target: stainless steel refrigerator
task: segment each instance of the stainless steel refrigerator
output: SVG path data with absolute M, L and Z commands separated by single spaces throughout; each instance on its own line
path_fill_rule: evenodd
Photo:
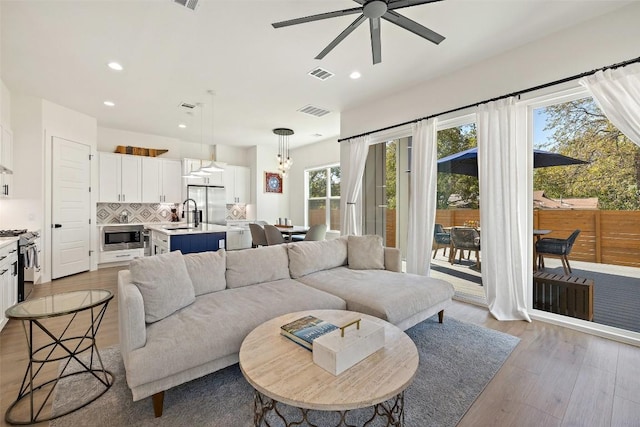
M 225 188 L 220 186 L 192 185 L 187 185 L 187 197 L 193 199 L 197 204 L 199 210 L 202 210 L 202 223 L 226 225 L 226 199 Z

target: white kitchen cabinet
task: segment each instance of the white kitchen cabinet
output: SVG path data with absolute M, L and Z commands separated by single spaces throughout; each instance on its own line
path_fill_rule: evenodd
M 13 172 L 13 136 L 11 131 L 3 127 L 2 126 L 0 137 L 0 164 Z M 0 198 L 9 198 L 14 187 L 12 187 L 13 181 L 13 175 L 9 174 L 0 174 Z
M 249 199 L 250 197 L 250 170 L 248 167 L 240 166 L 226 165 L 224 172 L 224 184 L 226 192 L 226 200 L 227 204 L 247 204 L 251 203 Z
M 18 284 L 17 271 L 17 243 L 13 242 L 0 248 L 0 330 L 4 327 L 8 320 L 5 316 L 5 311 L 10 307 L 17 303 L 18 292 L 17 288 Z
M 228 221 L 226 226 L 232 227 L 227 233 L 226 250 L 234 250 L 251 248 L 252 244 L 252 240 L 248 221 Z
M 133 203 L 142 201 L 142 190 L 141 186 L 142 174 L 142 158 L 138 156 L 110 153 L 99 153 L 99 181 L 100 185 L 99 194 L 99 202 L 110 202 Z
M 130 249 L 110 251 L 101 251 L 99 255 L 99 264 L 107 263 L 122 262 L 127 262 L 140 257 L 144 257 L 144 248 L 138 249 Z
M 182 166 L 180 161 L 154 158 L 142 158 L 142 202 L 147 203 L 179 203 L 181 200 L 181 172 Z

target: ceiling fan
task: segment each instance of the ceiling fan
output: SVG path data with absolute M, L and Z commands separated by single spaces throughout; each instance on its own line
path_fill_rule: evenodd
M 438 2 L 443 0 L 353 0 L 363 6 L 350 9 L 341 10 L 273 23 L 273 28 L 279 28 L 336 17 L 360 13 L 358 18 L 354 21 L 323 50 L 314 59 L 322 59 L 334 48 L 352 32 L 367 19 L 369 19 L 373 64 L 381 63 L 380 17 L 438 45 L 445 37 L 398 13 L 395 10 L 424 4 Z

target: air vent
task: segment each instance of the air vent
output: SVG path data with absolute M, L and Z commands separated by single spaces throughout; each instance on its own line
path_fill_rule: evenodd
M 181 102 L 179 105 L 179 107 L 184 108 L 188 110 L 193 110 L 196 108 L 196 104 L 193 104 L 185 102 Z
M 330 113 L 330 111 L 322 108 L 311 105 L 308 105 L 298 110 L 297 111 L 314 116 L 319 117 L 321 117 Z
M 334 76 L 334 73 L 331 72 L 322 68 L 317 68 L 307 73 L 311 76 L 323 81 L 328 79 Z
M 194 11 L 198 3 L 198 0 L 173 0 L 173 2 L 179 5 L 187 8 Z
M 331 112 L 331 111 L 323 109 L 325 108 L 316 107 L 312 105 L 308 105 L 305 107 L 303 107 L 298 110 L 302 113 L 309 114 L 313 116 L 320 117 L 325 116 Z

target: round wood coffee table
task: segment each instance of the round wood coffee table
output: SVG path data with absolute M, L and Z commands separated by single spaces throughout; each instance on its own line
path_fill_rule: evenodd
M 313 310 L 287 314 L 271 320 L 257 327 L 243 341 L 239 355 L 239 362 L 242 373 L 255 390 L 254 407 L 254 426 L 261 426 L 270 411 L 286 425 L 314 425 L 308 418 L 309 410 L 336 411 L 340 413 L 340 422 L 335 426 L 347 426 L 346 418 L 348 411 L 360 408 L 373 407 L 370 421 L 380 417 L 386 419 L 386 425 L 399 426 L 404 425 L 404 391 L 412 381 L 417 370 L 419 358 L 416 346 L 406 334 L 394 325 L 369 315 L 341 310 Z M 385 344 L 383 348 L 337 376 L 333 375 L 312 362 L 312 352 L 296 344 L 280 334 L 280 326 L 307 315 L 312 315 L 339 326 L 358 318 L 385 325 Z M 280 402 L 300 409 L 296 420 L 287 420 L 285 412 L 277 406 Z

